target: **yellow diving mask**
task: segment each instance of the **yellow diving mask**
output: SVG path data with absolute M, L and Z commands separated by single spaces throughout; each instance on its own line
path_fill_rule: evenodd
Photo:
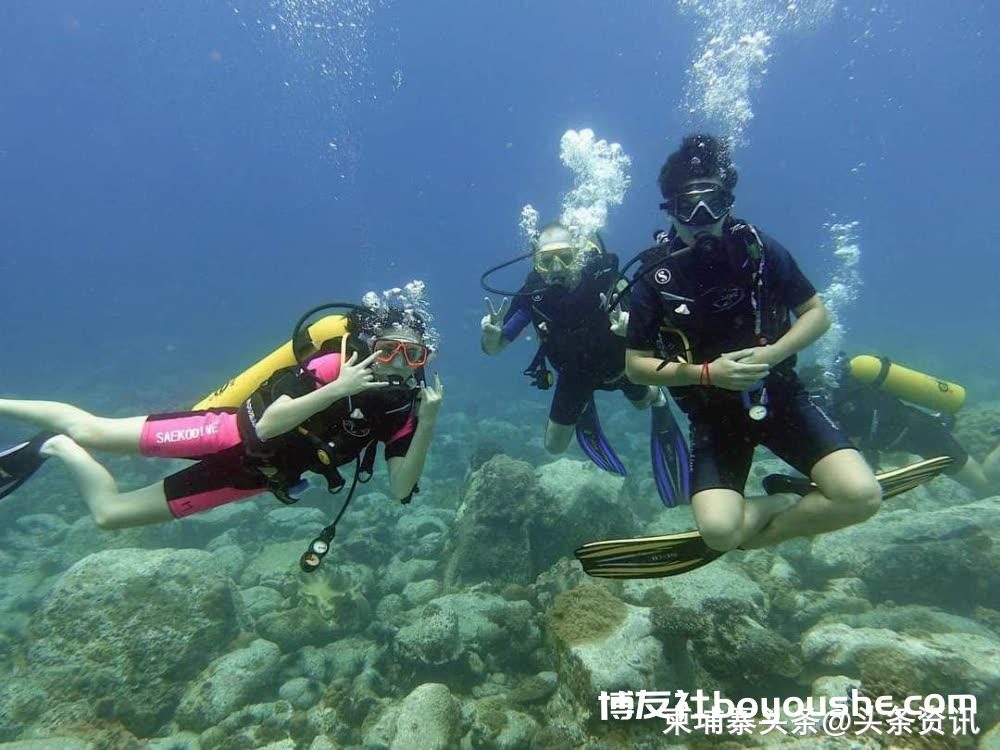
M 542 274 L 566 273 L 572 270 L 576 263 L 578 252 L 577 248 L 568 242 L 552 242 L 538 248 L 534 253 L 533 260 L 535 270 Z

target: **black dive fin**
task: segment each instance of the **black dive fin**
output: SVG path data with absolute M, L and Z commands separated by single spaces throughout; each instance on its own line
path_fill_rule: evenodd
M 0 498 L 4 498 L 12 493 L 33 475 L 47 458 L 39 453 L 39 449 L 44 442 L 53 437 L 54 433 L 48 432 L 43 432 L 33 436 L 30 440 L 0 452 Z
M 689 451 L 685 437 L 673 414 L 669 403 L 651 408 L 651 428 L 650 443 L 651 463 L 657 489 L 663 504 L 668 507 L 674 507 L 681 503 L 690 503 Z
M 655 578 L 672 576 L 700 568 L 725 554 L 709 548 L 696 530 L 666 535 L 599 541 L 585 544 L 575 550 L 575 555 L 588 575 L 607 578 Z M 883 488 L 883 498 L 889 498 L 913 488 L 935 477 L 954 464 L 952 457 L 936 457 L 876 475 Z
M 592 394 L 579 419 L 576 426 L 576 437 L 581 448 L 594 464 L 603 470 L 626 477 L 626 469 L 603 434 L 599 420 L 593 396 Z

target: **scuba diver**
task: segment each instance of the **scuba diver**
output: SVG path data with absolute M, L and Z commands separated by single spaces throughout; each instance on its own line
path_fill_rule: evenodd
M 978 499 L 1000 493 L 1000 443 L 992 449 L 981 464 L 971 457 L 950 431 L 955 423 L 954 413 L 964 404 L 965 392 L 962 387 L 905 367 L 885 357 L 862 355 L 849 359 L 842 351 L 827 370 L 817 364 L 803 369 L 801 375 L 806 384 L 851 437 L 872 465 L 878 466 L 881 452 L 904 452 L 927 457 L 941 455 L 951 456 L 955 462 L 946 474 L 970 490 Z
M 488 270 L 483 276 L 484 289 L 505 296 L 498 309 L 486 297 L 487 313 L 481 320 L 481 348 L 487 355 L 497 355 L 531 323 L 541 344 L 526 372 L 535 386 L 545 391 L 555 385 L 544 442 L 549 454 L 562 454 L 567 448 L 574 432 L 583 451 L 601 469 L 624 476 L 626 469 L 603 434 L 594 400 L 595 391 L 620 391 L 636 409 L 652 408 L 651 453 L 654 475 L 661 499 L 668 507 L 687 500 L 687 447 L 682 432 L 677 426 L 664 393 L 657 387 L 633 383 L 625 376 L 624 359 L 628 313 L 620 309 L 608 310 L 608 301 L 619 278 L 618 256 L 604 251 L 601 241 L 582 243 L 563 225 L 555 222 L 540 229 L 530 253 Z M 516 293 L 505 293 L 487 286 L 484 280 L 493 272 L 530 256 L 534 267 L 521 288 Z
M 699 531 L 676 535 L 684 542 L 698 536 L 697 555 L 687 570 L 732 549 L 764 547 L 795 537 L 829 531 L 862 521 L 877 512 L 882 492 L 873 472 L 842 429 L 812 401 L 793 370 L 797 353 L 816 341 L 831 325 L 824 304 L 785 247 L 747 222 L 731 217 L 737 174 L 725 144 L 710 135 L 688 135 L 661 168 L 658 182 L 673 228 L 656 234 L 657 244 L 636 258 L 641 265 L 629 285 L 626 369 L 632 382 L 666 387 L 690 421 L 692 505 Z M 786 487 L 789 491 L 748 499 L 744 492 L 756 445 L 764 445 L 815 483 Z M 632 556 L 629 565 L 660 564 L 669 551 L 670 541 Z
M 239 391 L 240 378 L 227 384 L 192 411 L 123 418 L 101 418 L 69 404 L 45 401 L 0 399 L 0 416 L 33 424 L 45 430 L 28 441 L 0 454 L 0 498 L 19 488 L 49 457 L 57 457 L 69 472 L 100 529 L 114 529 L 161 523 L 269 491 L 284 503 L 294 503 L 309 484 L 301 476 L 308 471 L 324 476 L 331 494 L 345 487 L 337 467 L 355 462 L 355 477 L 338 517 L 315 538 L 300 562 L 306 573 L 319 566 L 358 482 L 368 481 L 374 468 L 376 443 L 383 442 L 392 496 L 408 503 L 422 472 L 444 392 L 438 376 L 432 386 L 424 382 L 423 369 L 433 351 L 433 338 L 419 312 L 394 303 L 398 289 L 384 294 L 384 302 L 370 292 L 363 305 L 324 305 L 305 314 L 297 326 L 292 340 L 268 359 L 284 356 L 290 364 L 263 372 L 260 366 L 245 398 Z M 112 475 L 90 455 L 89 450 L 189 459 L 197 462 L 145 488 L 121 493 Z M 308 329 L 303 328 L 309 315 L 328 307 L 353 307 L 349 316 L 331 316 Z M 326 320 L 337 321 L 335 337 L 313 344 L 312 331 Z

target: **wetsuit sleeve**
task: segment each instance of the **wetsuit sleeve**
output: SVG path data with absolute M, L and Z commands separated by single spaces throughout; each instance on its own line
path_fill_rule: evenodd
M 269 406 L 282 396 L 297 398 L 312 392 L 316 387 L 315 381 L 309 376 L 301 374 L 297 365 L 280 369 L 275 372 L 242 403 L 237 412 L 237 426 L 241 438 L 251 452 L 264 450 L 266 441 L 262 441 L 257 434 L 257 423 Z M 335 354 L 336 370 L 334 380 L 339 371 L 340 355 Z M 306 366 L 312 369 L 312 363 L 323 358 L 316 358 Z M 332 362 L 328 360 L 325 367 L 329 372 Z M 316 372 L 316 376 L 321 378 L 321 372 Z
M 304 368 L 311 372 L 322 384 L 327 384 L 334 381 L 339 377 L 341 366 L 341 355 L 338 353 L 326 353 L 314 357 L 308 361 Z
M 817 294 L 816 288 L 803 273 L 789 251 L 777 241 L 769 236 L 763 235 L 771 266 L 771 274 L 772 288 L 776 290 L 781 303 L 791 311 Z
M 310 377 L 299 374 L 297 365 L 277 371 L 257 390 L 264 395 L 268 405 L 283 395 L 295 398 L 305 395 L 315 390 L 315 383 Z
M 656 349 L 659 330 L 662 316 L 658 298 L 648 282 L 644 278 L 632 287 L 629 297 L 629 317 L 626 338 L 626 345 L 628 349 L 641 350 L 651 350 Z
M 401 424 L 396 423 L 384 438 L 385 447 L 384 454 L 387 461 L 392 458 L 405 456 L 411 444 L 417 423 L 416 414 L 411 412 Z
M 525 290 L 522 288 L 516 296 L 512 299 L 511 304 L 505 315 L 502 332 L 502 336 L 506 341 L 511 342 L 515 340 L 520 334 L 531 322 L 531 315 L 527 308 L 528 295 L 521 293 Z

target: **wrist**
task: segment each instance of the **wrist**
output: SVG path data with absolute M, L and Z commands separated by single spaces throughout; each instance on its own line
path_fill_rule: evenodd
M 765 348 L 767 353 L 765 358 L 768 364 L 773 366 L 779 364 L 793 354 L 793 352 L 787 351 L 778 341 L 772 344 L 768 344 Z
M 677 363 L 674 378 L 672 378 L 673 382 L 668 384 L 671 386 L 694 386 L 699 384 L 699 380 L 701 376 L 701 365 L 690 364 L 686 363 Z
M 711 363 L 707 361 L 698 366 L 697 385 L 707 387 L 712 386 Z
M 338 379 L 331 382 L 324 387 L 325 394 L 330 404 L 353 395 L 346 385 Z
M 481 348 L 484 353 L 489 354 L 494 354 L 498 352 L 502 346 L 503 339 L 500 331 L 495 332 L 483 330 L 481 341 Z

